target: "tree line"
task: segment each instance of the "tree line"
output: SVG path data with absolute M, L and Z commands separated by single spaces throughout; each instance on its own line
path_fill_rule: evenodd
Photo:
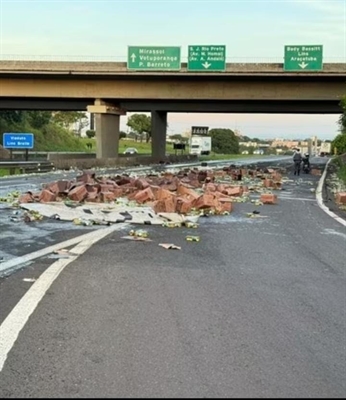
M 80 141 L 71 131 L 75 129 L 75 133 L 78 134 L 88 125 L 88 119 L 86 113 L 80 112 L 64 112 L 60 111 L 56 112 L 46 111 L 0 111 L 0 134 L 6 133 L 33 133 L 35 138 L 34 144 L 35 144 L 34 150 L 39 151 L 85 151 L 85 144 Z
M 346 153 L 346 96 L 344 96 L 340 103 L 342 113 L 338 121 L 340 130 L 340 134 L 337 135 L 332 142 L 332 147 L 336 154 L 340 155 Z

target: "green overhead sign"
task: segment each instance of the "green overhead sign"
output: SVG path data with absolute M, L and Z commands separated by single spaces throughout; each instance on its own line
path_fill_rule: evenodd
M 128 46 L 127 70 L 132 70 L 181 70 L 181 47 L 172 47 L 150 46 Z
M 226 45 L 192 45 L 188 47 L 188 65 L 187 69 L 191 71 L 224 71 L 226 68 Z
M 284 63 L 284 71 L 317 71 L 323 69 L 323 45 L 294 45 L 290 46 L 285 46 Z

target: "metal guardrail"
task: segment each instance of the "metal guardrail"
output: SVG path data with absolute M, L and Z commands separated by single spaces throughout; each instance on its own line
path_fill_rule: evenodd
M 54 165 L 52 162 L 43 160 L 45 161 L 0 161 L 0 169 L 6 169 L 10 171 L 12 174 L 15 170 L 19 169 L 21 173 L 25 173 L 32 172 L 30 173 L 41 172 L 49 172 L 53 170 L 54 169 Z

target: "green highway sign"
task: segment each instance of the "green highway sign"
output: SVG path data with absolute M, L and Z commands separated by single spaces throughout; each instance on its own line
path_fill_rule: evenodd
M 317 71 L 323 69 L 323 45 L 287 45 L 285 46 L 284 63 L 284 71 Z
M 128 70 L 181 70 L 181 47 L 172 47 L 150 46 L 128 46 L 128 50 L 127 67 Z
M 188 65 L 187 69 L 191 71 L 224 71 L 226 68 L 226 46 L 222 45 L 192 45 L 188 47 Z

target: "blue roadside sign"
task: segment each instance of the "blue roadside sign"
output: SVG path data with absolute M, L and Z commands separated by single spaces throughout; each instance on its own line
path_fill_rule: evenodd
M 4 148 L 13 149 L 33 149 L 34 145 L 34 134 L 30 133 L 4 133 L 3 136 L 3 146 Z

